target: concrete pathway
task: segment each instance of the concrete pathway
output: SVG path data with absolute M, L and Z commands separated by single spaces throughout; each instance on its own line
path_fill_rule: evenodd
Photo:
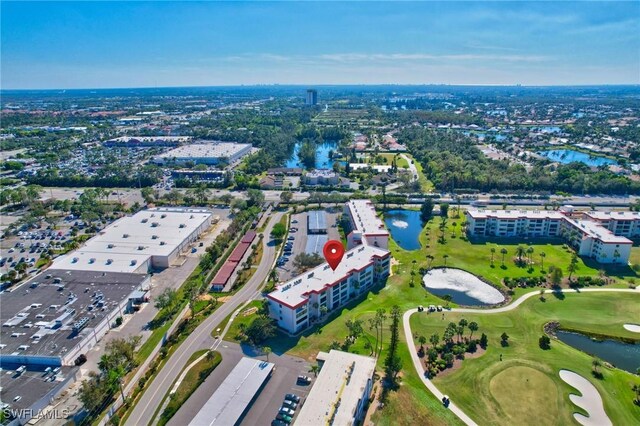
M 410 316 L 418 312 L 416 307 L 405 312 L 403 316 L 403 324 L 405 336 L 414 367 L 423 383 L 427 388 L 437 399 L 441 401 L 444 394 L 434 385 L 432 381 L 425 377 L 423 368 L 414 346 L 413 335 L 410 324 Z M 529 298 L 541 295 L 538 290 L 525 294 L 510 304 L 502 307 L 489 309 L 454 308 L 449 311 L 454 312 L 458 312 L 480 314 L 492 314 L 510 311 L 516 308 Z M 640 294 L 640 287 L 633 289 L 597 288 L 589 289 L 582 289 L 578 290 L 568 289 L 561 290 L 560 292 L 565 293 L 602 292 L 620 292 Z M 458 418 L 468 425 L 477 425 L 474 421 L 457 406 L 451 401 L 449 408 Z M 552 293 L 548 291 L 546 294 Z

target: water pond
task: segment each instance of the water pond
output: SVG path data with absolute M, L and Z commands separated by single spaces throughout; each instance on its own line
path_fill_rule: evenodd
M 633 373 L 640 367 L 640 344 L 634 344 L 626 343 L 611 339 L 601 340 L 593 340 L 591 337 L 578 333 L 559 330 L 555 333 L 559 339 L 566 344 L 584 352 L 608 362 L 620 369 Z
M 384 216 L 384 221 L 386 226 L 395 242 L 402 248 L 406 250 L 416 250 L 421 248 L 419 237 L 424 225 L 420 217 L 420 211 L 399 209 L 387 211 Z

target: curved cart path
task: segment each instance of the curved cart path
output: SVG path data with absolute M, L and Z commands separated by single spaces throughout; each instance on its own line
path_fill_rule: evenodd
M 410 325 L 410 316 L 418 311 L 416 307 L 405 312 L 403 316 L 403 324 L 405 336 L 414 367 L 422 381 L 427 388 L 438 400 L 442 400 L 444 394 L 435 386 L 431 380 L 425 377 L 421 362 L 414 347 L 413 334 Z M 541 295 L 538 290 L 523 295 L 512 303 L 503 307 L 488 309 L 454 308 L 449 311 L 454 312 L 459 312 L 479 314 L 492 314 L 510 311 L 516 308 L 529 298 Z M 599 292 L 624 292 L 640 294 L 640 287 L 634 289 L 609 289 L 605 288 L 583 289 L 578 290 L 570 289 L 562 290 L 559 292 L 566 293 Z M 462 421 L 467 425 L 477 425 L 466 413 L 451 401 L 448 408 Z

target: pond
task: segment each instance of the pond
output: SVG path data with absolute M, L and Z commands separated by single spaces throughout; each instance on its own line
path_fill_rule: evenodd
M 596 167 L 602 165 L 617 164 L 616 161 L 608 158 L 595 156 L 585 153 L 579 151 L 563 149 L 557 150 L 538 151 L 538 154 L 553 161 L 565 164 L 573 162 L 580 162 L 590 166 L 594 166 Z
M 429 292 L 439 297 L 450 295 L 453 302 L 461 305 L 472 306 L 483 306 L 494 305 L 503 302 L 505 299 L 504 295 L 494 287 L 484 282 L 474 275 L 468 272 L 459 269 L 451 268 L 437 268 L 429 271 L 423 278 L 423 283 Z
M 476 137 L 480 140 L 484 140 L 488 137 L 494 137 L 497 142 L 499 142 L 503 141 L 507 139 L 507 136 L 500 133 L 494 132 L 489 132 L 489 133 L 477 131 L 465 131 L 464 134 L 468 136 L 472 136 L 472 135 Z
M 640 366 L 640 344 L 630 344 L 611 339 L 601 340 L 593 340 L 591 337 L 578 333 L 559 330 L 555 333 L 559 339 L 566 344 L 593 356 L 597 357 L 612 364 L 618 368 L 634 374 Z
M 316 160 L 315 168 L 322 169 L 332 169 L 333 167 L 334 161 L 329 159 L 329 153 L 336 150 L 338 144 L 335 142 L 325 142 L 317 145 L 315 161 Z M 294 150 L 291 157 L 285 162 L 285 167 L 290 168 L 295 168 L 300 167 L 305 168 L 304 166 L 300 161 L 298 155 L 301 145 L 300 141 L 294 145 Z
M 384 215 L 385 225 L 389 230 L 394 241 L 402 248 L 409 251 L 416 250 L 421 248 L 419 237 L 424 225 L 420 217 L 420 211 L 399 209 L 387 211 Z

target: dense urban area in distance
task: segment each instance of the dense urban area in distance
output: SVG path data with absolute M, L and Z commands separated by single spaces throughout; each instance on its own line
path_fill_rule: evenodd
M 266 86 L 69 90 L 3 90 L 1 94 L 0 293 L 0 425 L 168 425 L 520 425 L 631 425 L 640 423 L 640 86 L 455 86 L 450 85 Z M 322 249 L 329 240 L 341 241 L 346 253 L 336 269 L 326 264 Z

